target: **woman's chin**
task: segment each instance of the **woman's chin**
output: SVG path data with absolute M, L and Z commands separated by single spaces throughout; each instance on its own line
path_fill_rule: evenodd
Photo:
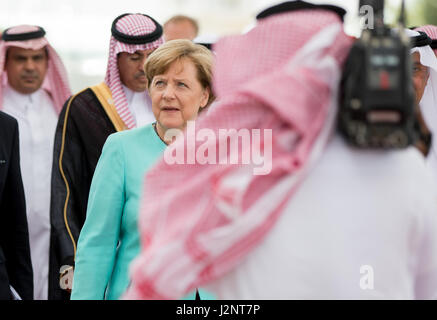
M 186 124 L 184 121 L 175 119 L 173 120 L 168 120 L 160 122 L 161 126 L 167 130 L 172 129 L 176 129 L 183 130 Z

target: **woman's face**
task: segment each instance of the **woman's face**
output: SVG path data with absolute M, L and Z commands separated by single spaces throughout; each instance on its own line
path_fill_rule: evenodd
M 186 125 L 188 120 L 194 120 L 197 116 L 199 109 L 205 107 L 208 101 L 209 95 L 209 89 L 203 88 L 197 77 L 197 71 L 193 62 L 188 58 L 182 58 L 181 60 L 173 62 L 165 73 L 153 77 L 149 90 L 152 102 L 152 109 L 157 122 L 157 126 L 158 134 L 163 137 L 166 130 L 175 128 L 183 130 Z

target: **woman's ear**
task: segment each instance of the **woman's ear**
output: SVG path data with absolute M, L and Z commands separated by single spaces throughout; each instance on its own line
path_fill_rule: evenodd
M 210 93 L 210 88 L 205 88 L 203 91 L 201 99 L 200 108 L 204 108 L 207 104 L 209 99 Z

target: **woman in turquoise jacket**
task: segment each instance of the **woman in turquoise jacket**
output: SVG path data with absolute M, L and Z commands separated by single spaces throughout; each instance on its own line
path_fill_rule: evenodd
M 170 141 L 165 142 L 165 132 L 170 129 L 184 129 L 188 120 L 194 120 L 200 110 L 208 106 L 214 99 L 211 89 L 212 54 L 205 47 L 195 44 L 188 40 L 175 40 L 165 43 L 149 56 L 144 68 L 147 76 L 149 93 L 152 100 L 152 109 L 156 120 L 154 124 L 110 135 L 105 144 L 94 174 L 90 190 L 86 221 L 79 236 L 71 300 L 119 299 L 129 286 L 129 263 L 140 253 L 140 242 L 137 221 L 140 197 L 145 173 L 159 158 Z

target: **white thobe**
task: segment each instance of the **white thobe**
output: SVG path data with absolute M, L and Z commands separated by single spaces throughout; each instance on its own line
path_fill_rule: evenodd
M 413 147 L 403 150 L 382 151 L 378 150 L 362 150 L 349 147 L 344 140 L 337 135 L 327 146 L 326 150 L 315 166 L 304 180 L 285 208 L 275 224 L 262 241 L 234 268 L 220 278 L 202 287 L 220 299 L 329 299 L 437 299 L 437 201 L 435 184 L 430 178 L 422 155 Z
M 129 109 L 132 114 L 135 118 L 137 127 L 141 127 L 148 124 L 155 122 L 155 118 L 152 111 L 152 105 L 151 100 L 147 91 L 143 92 L 135 92 L 123 85 L 122 86 L 124 91 L 127 99 Z
M 20 152 L 20 163 L 25 195 L 32 263 L 34 279 L 34 300 L 46 300 L 48 296 L 48 279 L 50 236 L 50 201 L 51 177 L 54 136 L 58 117 L 53 106 L 52 100 L 46 91 L 41 89 L 31 94 L 21 94 L 7 85 L 4 89 L 3 106 L 3 111 L 16 118 L 19 126 Z

